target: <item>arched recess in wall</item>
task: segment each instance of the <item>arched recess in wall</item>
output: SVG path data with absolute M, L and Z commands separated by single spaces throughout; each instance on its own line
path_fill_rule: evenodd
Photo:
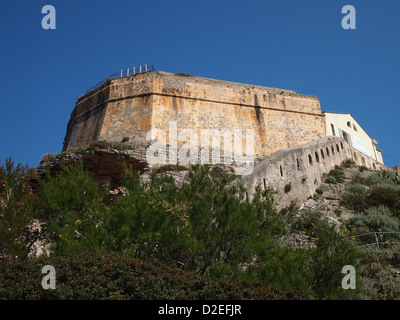
M 315 153 L 315 158 L 317 163 L 319 163 L 319 156 L 317 150 Z
M 331 148 L 332 153 L 334 156 L 335 152 L 333 145 L 332 144 Z
M 326 153 L 328 157 L 330 156 L 329 149 L 330 148 L 326 147 Z
M 297 165 L 297 170 L 300 170 L 300 163 L 298 158 L 296 159 Z
M 283 170 L 281 164 L 280 166 L 280 174 L 282 178 L 283 176 Z
M 309 164 L 312 165 L 313 161 L 312 162 L 312 157 L 309 153 L 308 158 Z
M 320 151 L 322 159 L 325 159 L 324 151 L 321 149 Z
M 361 157 L 362 165 L 365 166 L 366 166 L 366 162 L 364 157 Z
M 340 149 L 338 144 L 336 144 L 336 148 L 338 153 L 340 153 Z

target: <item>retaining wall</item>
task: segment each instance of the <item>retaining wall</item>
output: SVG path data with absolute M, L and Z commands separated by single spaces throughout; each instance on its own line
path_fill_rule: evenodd
M 343 161 L 349 159 L 353 160 L 356 164 L 365 166 L 369 169 L 387 169 L 387 167 L 367 156 L 349 146 L 345 140 L 339 137 L 329 136 L 300 146 L 288 149 L 280 150 L 256 165 L 252 174 L 243 177 L 238 180 L 246 187 L 247 197 L 252 198 L 255 192 L 257 187 L 265 188 L 274 188 L 277 192 L 276 199 L 278 208 L 282 208 L 288 205 L 293 201 L 303 201 L 312 196 L 324 180 L 330 170 L 334 169 L 336 165 L 341 165 Z

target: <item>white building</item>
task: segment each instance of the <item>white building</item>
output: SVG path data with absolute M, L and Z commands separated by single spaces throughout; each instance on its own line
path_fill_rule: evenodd
M 381 149 L 377 148 L 378 142 L 374 139 L 372 139 L 353 117 L 350 113 L 342 113 L 324 112 L 326 124 L 326 136 L 335 136 L 340 137 L 346 140 L 351 147 L 359 151 L 375 160 L 383 165 L 383 160 L 381 152 Z

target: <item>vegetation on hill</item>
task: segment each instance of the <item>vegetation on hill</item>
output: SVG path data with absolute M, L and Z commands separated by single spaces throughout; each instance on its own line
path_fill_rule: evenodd
M 143 182 L 138 174 L 127 169 L 124 176 L 123 193 L 117 197 L 110 195 L 107 186 L 101 187 L 88 176 L 81 163 L 67 166 L 54 178 L 48 174 L 41 182 L 38 194 L 32 194 L 29 184 L 29 168 L 14 164 L 9 158 L 0 168 L 0 252 L 10 260 L 0 264 L 0 299 L 46 298 L 69 299 L 268 299 L 357 299 L 361 298 L 392 299 L 399 297 L 398 281 L 395 277 L 400 258 L 394 246 L 377 249 L 363 245 L 371 242 L 357 234 L 375 231 L 399 232 L 400 187 L 391 172 L 371 172 L 364 180 L 348 185 L 343 192 L 343 205 L 355 210 L 355 216 L 339 229 L 320 217 L 319 212 L 297 215 L 297 207 L 293 205 L 280 211 L 276 210 L 273 190 L 259 190 L 251 201 L 244 198 L 245 190 L 240 186 L 231 185 L 229 177 L 218 168 L 206 166 L 193 166 L 189 173 L 189 182 L 178 187 L 169 173 L 153 171 L 148 182 Z M 30 231 L 29 223 L 35 220 L 42 222 L 50 257 L 31 257 L 32 245 L 37 236 Z M 58 288 L 53 292 L 40 289 L 40 265 L 53 264 L 57 270 Z M 314 246 L 295 248 L 288 240 L 288 233 L 294 230 L 302 230 L 315 237 Z M 341 283 L 344 276 L 341 271 L 345 265 L 353 265 L 357 271 L 357 285 L 355 290 L 342 288 Z M 343 183 L 342 168 L 337 168 L 326 183 Z M 383 234 L 383 241 L 395 242 L 397 234 Z

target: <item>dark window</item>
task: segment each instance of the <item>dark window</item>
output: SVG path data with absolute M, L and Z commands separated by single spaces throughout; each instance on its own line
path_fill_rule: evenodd
M 333 124 L 331 124 L 332 135 L 336 136 L 334 135 L 336 135 L 335 132 L 335 128 Z

